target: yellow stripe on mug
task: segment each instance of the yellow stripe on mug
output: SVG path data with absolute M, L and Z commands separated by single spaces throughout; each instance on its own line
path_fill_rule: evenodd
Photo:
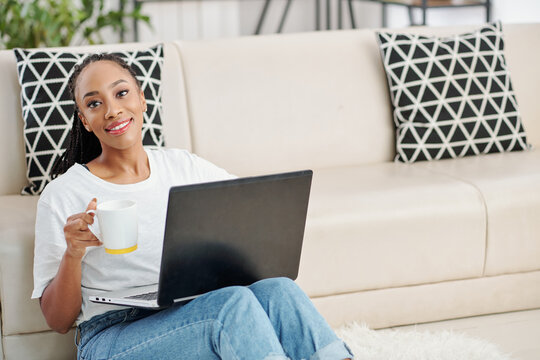
M 122 249 L 111 249 L 105 248 L 105 252 L 111 254 L 122 254 L 129 253 L 137 249 L 137 245 L 131 247 Z

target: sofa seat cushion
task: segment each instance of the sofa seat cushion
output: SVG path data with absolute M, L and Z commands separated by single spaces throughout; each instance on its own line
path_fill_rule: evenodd
M 71 360 L 76 359 L 77 351 L 74 341 L 75 329 L 71 329 L 68 333 L 64 335 L 51 331 L 38 332 L 30 334 L 12 335 L 3 337 L 4 347 L 4 359 L 8 360 L 13 359 L 23 359 L 28 360 L 32 359 L 47 360 Z
M 314 174 L 299 277 L 298 282 L 310 296 L 320 296 L 380 288 L 402 286 L 481 276 L 484 264 L 485 227 L 485 211 L 481 196 L 476 188 L 464 182 L 445 175 L 436 174 L 415 165 L 387 162 L 372 165 L 316 170 Z
M 467 182 L 479 189 L 485 201 L 487 212 L 487 255 L 485 275 L 493 275 L 536 270 L 540 269 L 540 240 L 538 236 L 540 229 L 540 150 L 536 149 L 529 151 L 514 153 L 493 154 L 457 160 L 446 160 L 420 164 L 425 168 L 440 174 L 445 174 Z

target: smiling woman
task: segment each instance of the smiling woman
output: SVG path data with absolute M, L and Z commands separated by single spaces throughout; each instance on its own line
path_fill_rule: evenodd
M 149 166 L 142 143 L 143 113 L 146 109 L 146 102 L 142 91 L 136 79 L 125 69 L 120 70 L 118 64 L 110 60 L 104 60 L 87 65 L 75 81 L 75 89 L 74 94 L 78 109 L 77 114 L 85 129 L 97 137 L 101 145 L 102 151 L 100 155 L 86 164 L 91 172 L 101 178 L 114 183 L 131 183 L 141 181 L 147 178 L 149 174 Z M 135 163 L 134 171 L 115 171 L 116 166 L 127 167 Z
M 75 68 L 69 84 L 76 105 L 74 114 L 70 145 L 54 168 L 55 179 L 47 185 L 39 200 L 36 221 L 33 298 L 39 298 L 42 311 L 49 326 L 58 332 L 66 333 L 75 321 L 78 326 L 78 357 L 86 359 L 118 358 L 203 359 L 345 359 L 353 357 L 344 343 L 338 338 L 307 296 L 292 280 L 283 278 L 261 280 L 247 287 L 228 287 L 206 293 L 188 303 L 178 303 L 160 311 L 126 308 L 89 302 L 89 295 L 153 284 L 158 281 L 168 195 L 171 186 L 230 179 L 234 177 L 222 169 L 184 150 L 170 149 L 147 150 L 142 145 L 142 126 L 146 100 L 132 70 L 121 59 L 111 55 L 91 55 Z M 130 199 L 143 213 L 138 215 L 138 250 L 126 254 L 112 255 L 107 253 L 101 243 L 89 229 L 94 221 L 93 212 L 97 205 L 97 196 L 100 201 Z
M 132 145 L 137 146 L 142 150 L 141 132 L 142 124 L 142 111 L 146 111 L 146 101 L 134 71 L 119 57 L 109 54 L 95 54 L 89 56 L 79 65 L 75 67 L 74 72 L 69 81 L 69 88 L 72 97 L 75 101 L 74 117 L 69 146 L 53 167 L 52 172 L 53 178 L 65 172 L 76 163 L 86 164 L 99 170 L 99 163 L 98 156 L 102 160 L 107 157 L 107 141 L 99 136 L 100 132 L 97 123 L 92 126 L 91 122 L 96 121 L 108 122 L 113 128 L 119 126 L 118 109 L 128 102 L 136 101 L 136 105 L 130 103 L 130 108 L 135 105 L 134 114 L 125 125 L 131 125 L 135 119 L 139 119 L 139 127 L 133 130 L 134 139 Z M 131 126 L 126 126 L 124 130 L 128 131 Z M 86 131 L 81 130 L 83 125 Z M 114 76 L 119 77 L 114 81 Z M 87 164 L 93 161 L 93 165 Z M 87 75 L 81 76 L 83 72 Z M 107 114 L 108 119 L 104 119 Z M 104 109 L 107 113 L 103 113 Z

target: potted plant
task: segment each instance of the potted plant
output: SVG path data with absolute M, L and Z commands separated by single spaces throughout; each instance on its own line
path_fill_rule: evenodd
M 141 3 L 137 3 L 132 11 L 125 11 L 127 0 L 120 0 L 118 9 L 112 10 L 105 10 L 105 0 L 82 0 L 78 1 L 66 0 L 0 0 L 0 48 L 12 48 L 16 47 L 33 48 L 46 46 L 55 47 L 75 45 L 73 39 L 90 44 L 103 43 L 103 38 L 101 33 L 102 29 L 110 29 L 121 34 L 126 30 L 125 19 L 135 19 L 150 25 L 150 18 L 140 12 Z

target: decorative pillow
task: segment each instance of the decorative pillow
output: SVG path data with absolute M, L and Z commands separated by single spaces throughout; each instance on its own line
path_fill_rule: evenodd
M 26 153 L 27 174 L 29 185 L 22 190 L 22 194 L 38 195 L 51 179 L 49 175 L 52 167 L 56 160 L 66 149 L 73 120 L 74 102 L 71 100 L 67 84 L 75 65 L 83 60 L 88 54 L 63 51 L 49 51 L 45 49 L 14 49 L 21 88 L 22 113 L 24 122 L 24 134 Z M 127 51 L 114 53 L 124 58 L 135 71 L 140 82 L 147 102 L 147 111 L 144 115 L 143 133 L 143 145 L 153 147 L 159 147 L 164 145 L 162 133 L 161 74 L 163 63 L 163 46 L 160 44 L 149 49 L 131 52 Z
M 427 37 L 418 35 L 378 32 L 377 36 L 388 81 L 394 110 L 394 120 L 396 128 L 396 160 L 406 162 L 452 158 L 489 153 L 522 150 L 528 149 L 526 138 L 503 52 L 502 27 L 500 23 L 488 24 L 474 32 L 446 38 Z

